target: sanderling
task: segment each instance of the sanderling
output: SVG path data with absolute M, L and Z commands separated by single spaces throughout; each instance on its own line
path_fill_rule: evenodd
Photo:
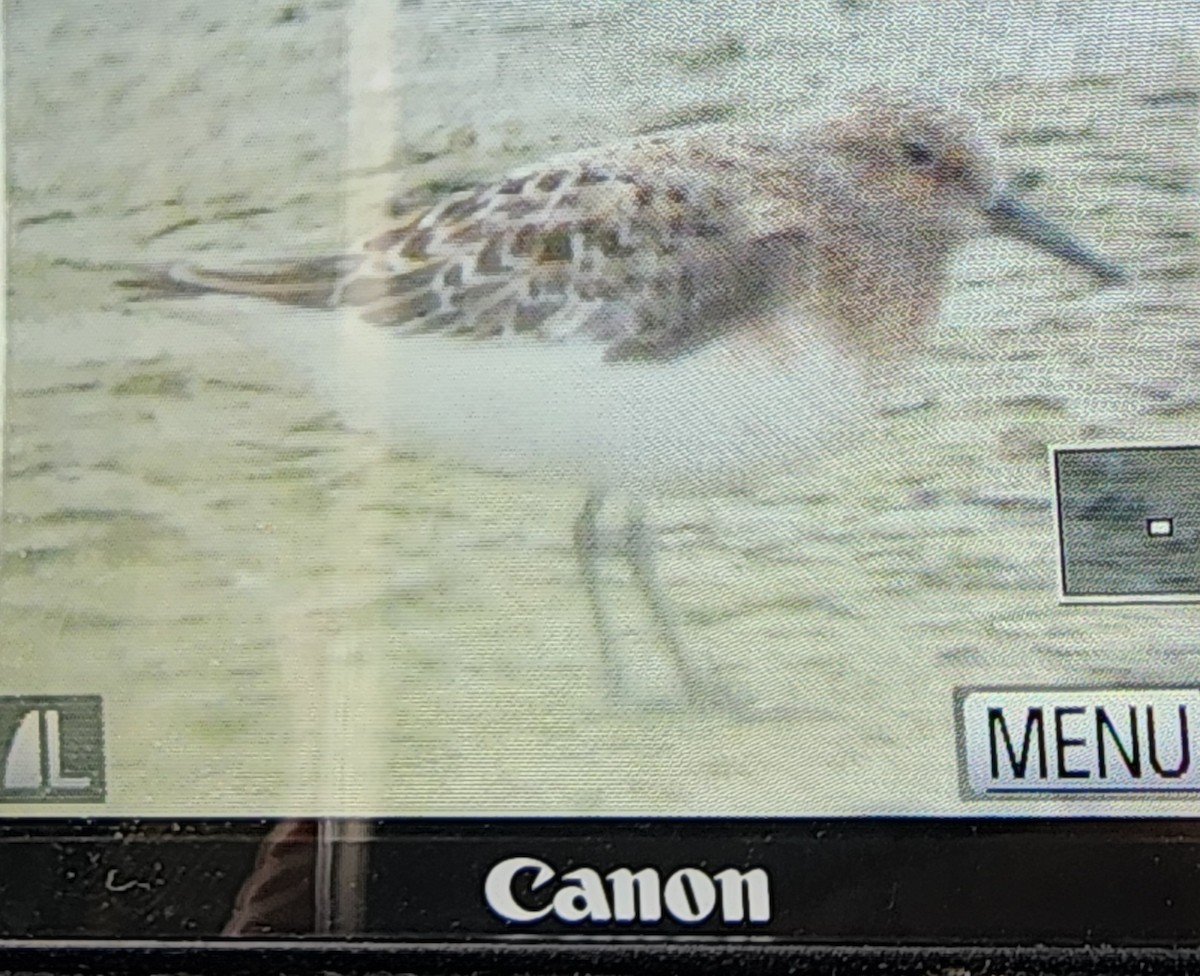
M 398 217 L 349 254 L 262 271 L 208 271 L 182 266 L 158 269 L 133 282 L 145 297 L 225 292 L 309 307 L 346 307 L 402 341 L 387 342 L 384 426 L 402 441 L 487 467 L 574 477 L 589 491 L 575 530 L 575 543 L 612 683 L 620 695 L 626 684 L 614 650 L 618 635 L 601 593 L 599 511 L 608 491 L 711 484 L 777 467 L 800 467 L 845 439 L 937 314 L 951 255 L 964 240 L 991 231 L 1022 239 L 1110 283 L 1124 274 L 1007 193 L 992 152 L 967 117 L 927 100 L 875 95 L 860 99 L 850 113 L 790 139 L 766 141 L 731 132 L 708 131 L 644 137 L 618 146 L 574 153 L 450 195 Z M 753 709 L 687 653 L 671 609 L 655 579 L 652 541 L 639 512 L 632 519 L 620 549 L 647 601 L 687 703 Z

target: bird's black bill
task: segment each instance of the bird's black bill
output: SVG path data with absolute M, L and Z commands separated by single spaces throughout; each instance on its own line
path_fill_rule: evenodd
M 1080 243 L 1067 231 L 1041 215 L 1011 194 L 1001 193 L 984 209 L 997 232 L 1022 240 L 1077 266 L 1089 271 L 1102 282 L 1113 284 L 1127 282 L 1130 276 L 1125 269 L 1103 258 Z

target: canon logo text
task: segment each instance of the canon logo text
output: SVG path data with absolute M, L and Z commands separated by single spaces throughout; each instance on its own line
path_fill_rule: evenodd
M 730 867 L 712 875 L 697 867 L 682 867 L 665 878 L 652 866 L 635 871 L 624 866 L 603 874 L 590 867 L 577 867 L 560 875 L 548 864 L 534 857 L 514 856 L 497 863 L 488 874 L 483 889 L 490 909 L 501 918 L 511 923 L 532 924 L 552 917 L 569 924 L 658 924 L 665 916 L 685 925 L 699 925 L 715 917 L 727 925 L 762 924 L 771 920 L 769 875 L 761 868 L 742 870 Z

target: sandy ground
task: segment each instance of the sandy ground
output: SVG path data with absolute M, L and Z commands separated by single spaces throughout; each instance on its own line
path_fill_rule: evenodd
M 1198 313 L 1196 12 L 1192 5 L 1100 2 L 987 5 L 960 0 L 629 5 L 610 0 L 554 4 L 321 0 L 264 4 L 139 0 L 118 4 L 8 0 L 5 31 L 10 237 L 0 636 L 5 691 L 105 695 L 111 814 L 358 813 L 1051 813 L 1049 805 L 965 806 L 958 797 L 951 691 L 956 685 L 1200 681 L 1196 607 L 1059 607 L 1047 443 L 1197 440 L 1200 400 Z M 822 115 L 839 94 L 874 82 L 925 86 L 981 111 L 1036 204 L 1139 273 L 1136 285 L 1103 291 L 1019 246 L 983 242 L 964 252 L 913 384 L 929 406 L 877 420 L 828 465 L 733 497 L 652 500 L 664 577 L 693 648 L 787 718 L 742 723 L 717 713 L 617 710 L 605 695 L 596 636 L 569 544 L 580 488 L 491 477 L 352 427 L 289 363 L 289 333 L 358 327 L 332 313 L 297 313 L 229 299 L 130 305 L 113 285 L 127 263 L 185 258 L 209 263 L 335 252 L 384 212 L 391 194 L 429 194 L 546 154 L 647 130 L 718 121 L 769 130 Z M 629 618 L 628 652 L 649 687 L 666 680 L 641 611 L 613 579 Z M 1196 806 L 1174 802 L 1086 808 L 1177 815 Z M 331 368 L 371 371 L 348 339 Z

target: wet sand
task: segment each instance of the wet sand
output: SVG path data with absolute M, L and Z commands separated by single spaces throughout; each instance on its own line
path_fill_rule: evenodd
M 1047 443 L 1196 440 L 1200 417 L 1200 341 L 1197 337 L 1197 68 L 1184 41 L 1196 28 L 1174 4 L 1130 24 L 1110 5 L 1031 5 L 1029 30 L 963 4 L 714 4 L 685 19 L 668 3 L 635 13 L 607 0 L 542 8 L 451 3 L 396 5 L 396 63 L 346 74 L 348 3 L 129 3 L 115 10 L 9 1 L 6 28 L 11 245 L 0 630 L 6 684 L 23 692 L 105 695 L 111 814 L 358 813 L 699 813 L 788 814 L 1049 812 L 1048 804 L 963 805 L 958 797 L 951 691 L 956 685 L 1196 681 L 1200 676 L 1196 607 L 1058 607 Z M 706 120 L 766 129 L 822 116 L 839 93 L 873 81 L 922 84 L 981 111 L 1034 202 L 1139 274 L 1132 287 L 1103 290 L 1018 245 L 974 245 L 957 260 L 945 308 L 910 383 L 921 409 L 880 417 L 830 462 L 731 497 L 653 499 L 651 514 L 662 535 L 661 568 L 690 644 L 765 703 L 789 706 L 790 718 L 739 723 L 725 715 L 617 710 L 605 695 L 599 650 L 569 541 L 580 488 L 485 475 L 352 428 L 289 362 L 289 333 L 359 326 L 332 313 L 300 313 L 226 299 L 130 305 L 113 285 L 125 263 L 185 258 L 211 264 L 338 251 L 392 194 L 423 196 L 558 150 Z M 629 595 L 627 649 L 649 689 L 668 681 L 643 609 Z M 1087 805 L 1087 812 L 1185 813 L 1188 801 Z M 363 106 L 395 106 L 401 120 L 361 132 Z M 370 371 L 348 339 L 336 368 Z

